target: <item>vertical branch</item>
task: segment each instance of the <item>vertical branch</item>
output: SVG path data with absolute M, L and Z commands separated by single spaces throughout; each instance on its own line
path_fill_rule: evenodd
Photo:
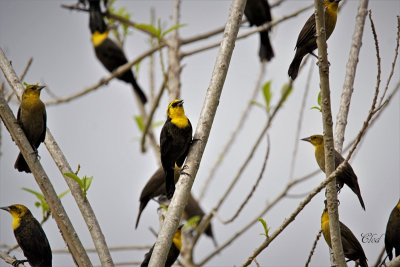
M 356 74 L 357 65 L 359 60 L 359 54 L 362 44 L 362 39 L 365 21 L 367 15 L 367 11 L 368 5 L 369 0 L 360 0 L 359 4 L 358 11 L 356 18 L 356 22 L 353 35 L 349 58 L 346 67 L 346 74 L 344 83 L 342 91 L 341 100 L 339 111 L 336 118 L 335 137 L 334 139 L 335 143 L 335 148 L 340 154 L 342 151 L 343 142 L 344 140 L 345 128 L 347 124 L 347 120 L 351 98 L 353 91 L 353 87 Z
M 43 193 L 59 229 L 74 259 L 79 266 L 92 266 L 87 254 L 78 236 L 51 183 L 48 177 L 36 156 L 30 144 L 3 96 L 0 99 L 0 115 L 10 134 L 20 149 L 20 150 L 32 172 L 37 183 Z M 13 88 L 15 92 L 22 92 L 23 88 L 18 78 L 8 60 L 0 48 L 0 66 L 11 88 Z
M 191 147 L 187 158 L 184 172 L 181 175 L 177 184 L 177 188 L 173 197 L 165 220 L 158 237 L 149 266 L 162 266 L 166 259 L 168 251 L 172 241 L 173 235 L 178 226 L 185 205 L 186 205 L 190 190 L 193 184 L 208 139 L 219 102 L 229 65 L 237 35 L 240 26 L 246 0 L 235 0 L 232 3 L 224 33 L 210 82 L 194 136 L 195 141 Z
M 100 227 L 93 210 L 88 200 L 83 195 L 79 184 L 73 180 L 63 175 L 64 178 L 80 210 L 89 230 L 98 253 L 98 255 L 103 266 L 113 266 L 112 259 Z M 45 144 L 49 152 L 62 174 L 67 173 L 74 173 L 61 150 L 56 142 L 49 129 L 47 129 L 45 141 Z M 3 63 L 2 61 L 2 68 L 7 79 L 17 96 L 22 95 L 23 88 L 18 78 L 10 65 L 6 66 L 8 72 L 4 72 Z M 80 255 L 80 260 L 75 259 L 78 263 L 82 261 L 83 266 L 91 266 L 90 262 L 85 253 L 88 263 L 85 263 L 86 260 L 84 255 Z M 8 61 L 0 49 L 0 54 L 1 60 L 7 62 Z M 51 210 L 54 217 L 57 211 Z M 74 231 L 74 236 L 78 237 Z M 42 185 L 38 182 L 39 186 Z M 45 200 L 48 200 L 47 196 Z M 43 193 L 42 186 L 41 189 Z
M 321 94 L 322 120 L 323 124 L 324 136 L 325 166 L 326 178 L 335 170 L 333 137 L 332 126 L 332 119 L 330 98 L 329 77 L 329 68 L 327 54 L 325 23 L 324 12 L 324 1 L 319 0 L 315 0 L 315 11 L 316 29 L 318 52 L 319 62 L 319 70 Z M 336 179 L 334 179 L 329 183 L 327 185 L 327 195 L 329 220 L 331 240 L 332 247 L 336 263 L 338 267 L 346 266 L 341 240 L 339 224 L 339 218 L 337 202 Z
M 178 29 L 177 29 L 172 32 L 170 37 L 168 40 L 168 78 L 169 98 L 169 102 L 180 98 L 180 90 L 181 88 L 180 75 L 182 68 L 180 64 L 180 55 L 179 57 L 180 43 Z M 180 8 L 181 0 L 175 0 L 174 4 L 173 21 L 173 25 L 178 25 L 180 16 Z

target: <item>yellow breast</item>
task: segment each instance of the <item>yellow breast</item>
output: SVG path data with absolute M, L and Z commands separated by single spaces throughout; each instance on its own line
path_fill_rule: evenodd
M 104 41 L 108 36 L 108 31 L 103 32 L 105 33 L 101 33 L 97 31 L 96 32 L 92 34 L 91 40 L 92 42 L 94 47 L 96 47 L 103 43 Z

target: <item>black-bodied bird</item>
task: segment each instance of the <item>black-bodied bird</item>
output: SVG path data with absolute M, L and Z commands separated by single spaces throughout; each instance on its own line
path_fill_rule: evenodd
M 31 85 L 27 85 L 23 93 L 21 103 L 17 115 L 17 120 L 25 134 L 33 149 L 36 153 L 40 144 L 44 141 L 46 133 L 46 111 L 44 103 L 40 99 L 40 91 L 46 86 Z M 24 158 L 20 152 L 15 163 L 14 168 L 21 172 L 23 171 L 28 173 L 32 172 L 31 171 Z
M 8 211 L 13 217 L 12 227 L 18 244 L 22 250 L 27 260 L 17 260 L 12 264 L 19 264 L 27 261 L 33 267 L 52 267 L 52 252 L 46 236 L 40 224 L 33 216 L 29 209 L 23 205 L 16 204 L 6 207 L 1 207 L 1 209 Z
M 315 56 L 312 52 L 317 48 L 316 37 L 316 31 L 315 16 L 313 13 L 306 22 L 299 34 L 296 44 L 296 52 L 292 62 L 291 63 L 288 70 L 288 74 L 294 81 L 298 74 L 299 68 L 303 57 L 310 53 Z M 325 16 L 325 25 L 326 39 L 327 41 L 334 30 L 336 23 L 337 19 L 338 7 L 340 0 L 324 0 Z
M 173 264 L 177 259 L 180 253 L 180 251 L 182 246 L 181 233 L 182 226 L 183 225 L 179 226 L 174 235 L 173 241 L 170 249 L 165 263 L 165 267 L 169 267 L 173 265 Z M 141 265 L 139 266 L 143 267 L 147 267 L 150 261 L 151 256 L 155 245 L 153 245 L 149 252 L 145 253 L 145 258 Z
M 345 225 L 341 222 L 339 222 L 340 226 L 340 231 L 343 250 L 344 256 L 350 260 L 356 261 L 358 260 L 361 267 L 368 267 L 367 260 L 365 254 L 361 245 L 350 229 Z M 321 228 L 326 242 L 330 248 L 332 248 L 331 243 L 329 223 L 328 209 L 325 207 L 321 217 Z
M 357 196 L 362 207 L 365 211 L 365 206 L 362 198 L 359 186 L 357 177 L 349 163 L 346 164 L 342 172 L 340 172 L 336 178 L 336 182 L 340 190 L 345 183 Z M 325 163 L 324 144 L 323 135 L 313 135 L 306 138 L 301 139 L 301 140 L 309 142 L 315 147 L 315 157 L 318 164 L 321 170 L 325 173 Z M 334 149 L 335 157 L 335 170 L 345 159 Z
M 112 40 L 108 38 L 109 32 L 103 18 L 100 7 L 100 0 L 89 0 L 89 27 L 91 31 L 92 35 L 91 39 L 94 47 L 96 56 L 98 59 L 109 72 L 113 72 L 114 70 L 128 62 L 126 57 L 124 53 L 120 47 Z M 147 98 L 141 88 L 137 83 L 132 71 L 130 69 L 118 77 L 118 79 L 122 80 L 132 85 L 134 90 L 144 105 L 147 101 Z
M 161 131 L 160 138 L 160 146 L 161 162 L 166 175 L 166 190 L 168 199 L 172 198 L 175 190 L 174 175 L 175 164 L 181 168 L 188 153 L 192 140 L 192 127 L 188 118 L 186 117 L 183 106 L 183 100 L 174 100 L 169 105 L 167 109 L 167 119 Z
M 395 257 L 400 256 L 400 198 L 397 204 L 393 209 L 391 213 L 387 224 L 385 236 L 385 246 L 386 252 L 389 258 L 389 260 L 392 260 L 393 256 L 393 247 L 395 250 Z
M 157 197 L 161 195 L 166 195 L 165 176 L 165 172 L 161 166 L 151 177 L 143 188 L 139 199 L 140 203 L 139 210 L 136 222 L 135 228 L 137 228 L 142 213 L 145 208 L 150 200 Z M 183 217 L 187 220 L 195 216 L 199 216 L 201 220 L 205 214 L 198 202 L 194 198 L 190 192 L 187 205 L 185 207 Z M 211 222 L 205 230 L 205 234 L 212 239 L 215 245 L 217 244 L 214 237 Z M 179 171 L 175 170 L 174 177 L 175 184 L 179 178 Z
M 272 20 L 269 4 L 267 0 L 247 0 L 245 8 L 244 13 L 248 20 L 251 26 L 255 25 L 260 26 Z M 274 57 L 274 53 L 269 37 L 269 30 L 265 30 L 260 32 L 260 44 L 259 53 L 260 61 L 264 60 L 269 61 Z

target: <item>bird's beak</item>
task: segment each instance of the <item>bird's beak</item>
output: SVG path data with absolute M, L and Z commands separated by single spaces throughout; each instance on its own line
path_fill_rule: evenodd
M 9 212 L 10 210 L 10 208 L 8 207 L 0 207 L 0 209 L 2 209 Z
M 47 86 L 39 86 L 38 85 L 37 90 L 41 90 Z
M 301 140 L 309 142 L 311 141 L 310 137 L 305 137 L 307 138 L 302 138 Z
M 182 106 L 184 102 L 185 101 L 181 100 L 177 102 L 176 105 L 178 106 Z

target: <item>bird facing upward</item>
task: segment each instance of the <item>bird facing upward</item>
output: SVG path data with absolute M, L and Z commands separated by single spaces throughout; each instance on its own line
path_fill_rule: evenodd
M 192 140 L 192 127 L 188 118 L 186 117 L 183 106 L 183 100 L 174 100 L 169 105 L 167 109 L 167 119 L 161 131 L 160 138 L 160 150 L 162 166 L 166 175 L 166 190 L 168 199 L 172 198 L 175 190 L 174 173 L 175 164 L 181 169 L 189 150 Z

